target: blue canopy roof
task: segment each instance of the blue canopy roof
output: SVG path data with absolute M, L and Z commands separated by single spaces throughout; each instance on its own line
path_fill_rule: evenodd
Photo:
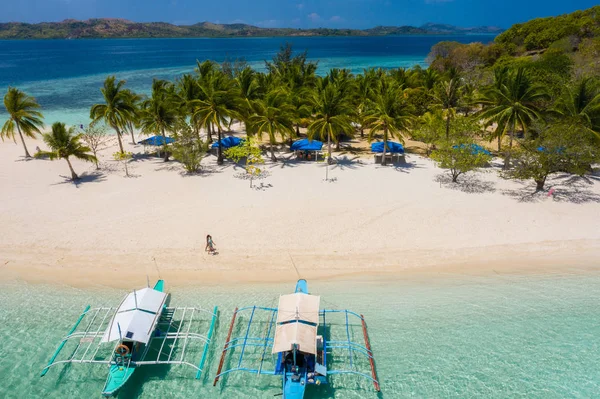
M 392 153 L 404 154 L 404 148 L 402 144 L 394 142 L 388 141 L 387 144 L 387 152 Z M 371 144 L 371 148 L 372 152 L 377 153 L 382 153 L 384 148 L 384 143 L 382 142 L 376 142 Z
M 303 139 L 301 140 L 295 141 L 291 146 L 291 151 L 319 151 L 322 149 L 323 145 L 322 141 L 314 140 Z
M 149 138 L 148 138 L 137 143 L 140 144 L 145 145 L 160 146 L 164 145 L 166 140 L 166 144 L 172 143 L 176 140 L 170 137 L 165 137 L 164 141 L 162 136 L 154 136 Z
M 222 147 L 226 149 L 229 148 L 237 146 L 241 144 L 243 140 L 237 137 L 229 136 L 231 137 L 222 138 L 224 139 L 220 140 Z M 211 148 L 218 148 L 219 146 L 219 141 L 216 141 L 216 142 L 212 144 Z
M 467 148 L 471 148 L 471 154 L 473 155 L 482 154 L 490 156 L 491 154 L 489 151 L 485 149 L 481 146 L 476 144 L 461 144 L 459 145 L 455 145 L 451 148 L 457 149 L 461 149 L 467 147 Z

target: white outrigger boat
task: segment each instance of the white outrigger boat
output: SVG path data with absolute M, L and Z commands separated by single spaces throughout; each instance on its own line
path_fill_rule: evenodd
M 170 295 L 165 292 L 164 281 L 159 279 L 153 288 L 148 287 L 128 294 L 117 308 L 92 308 L 88 305 L 68 334 L 62 341 L 41 374 L 46 375 L 50 368 L 59 364 L 76 363 L 109 365 L 109 373 L 101 395 L 108 397 L 115 395 L 127 382 L 138 367 L 149 365 L 185 365 L 196 369 L 196 379 L 200 379 L 208 353 L 208 349 L 215 327 L 218 309 L 214 307 L 213 311 L 188 307 L 175 308 L 169 307 Z M 185 357 L 189 342 L 200 339 L 204 345 L 199 363 L 190 363 Z M 201 335 L 191 328 L 201 322 L 197 315 L 207 315 L 210 319 L 210 326 L 206 335 Z M 60 354 L 70 343 L 74 346 L 66 359 L 59 359 Z

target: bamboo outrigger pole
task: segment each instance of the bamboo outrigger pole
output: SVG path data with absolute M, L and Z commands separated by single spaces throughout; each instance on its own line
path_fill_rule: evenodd
M 237 306 L 234 311 L 234 312 L 228 333 L 220 361 L 217 372 L 217 375 L 213 383 L 213 386 L 216 386 L 217 383 L 223 366 L 225 357 L 229 343 L 236 318 L 238 310 Z
M 375 389 L 377 392 L 381 392 L 376 372 L 374 360 L 373 353 L 371 349 L 370 343 L 368 335 L 366 323 L 363 315 L 361 314 L 360 316 L 362 324 L 363 331 L 365 342 L 365 344 L 369 354 L 369 360 L 371 368 L 372 376 Z

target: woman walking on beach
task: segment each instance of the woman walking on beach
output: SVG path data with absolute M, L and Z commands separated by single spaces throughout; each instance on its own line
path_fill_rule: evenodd
M 209 252 L 210 254 L 215 255 L 216 253 L 215 243 L 213 242 L 212 237 L 211 235 L 207 235 L 206 238 L 206 244 L 205 251 Z

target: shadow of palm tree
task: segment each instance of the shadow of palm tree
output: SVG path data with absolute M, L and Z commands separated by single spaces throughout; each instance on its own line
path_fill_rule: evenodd
M 81 184 L 92 183 L 97 183 L 106 180 L 106 176 L 99 172 L 93 172 L 91 173 L 85 172 L 80 174 L 78 180 L 72 180 L 70 176 L 59 175 L 64 179 L 63 181 L 51 184 L 52 186 L 56 185 L 67 184 L 72 184 L 78 188 Z
M 468 174 L 459 176 L 456 183 L 452 182 L 452 177 L 446 173 L 442 173 L 435 176 L 435 181 L 441 183 L 444 187 L 470 194 L 474 194 L 491 193 L 496 191 L 493 183 L 482 180 L 475 174 Z
M 356 169 L 360 167 L 364 167 L 365 165 L 359 157 L 357 156 L 353 158 L 349 158 L 349 157 L 345 155 L 341 157 L 335 157 L 333 165 L 331 165 L 332 169 L 338 168 L 342 170 L 347 169 Z
M 282 156 L 278 158 L 278 162 L 274 162 L 269 165 L 268 167 L 272 169 L 278 167 L 282 168 L 282 169 L 287 167 L 289 168 L 293 168 L 299 166 L 299 164 L 305 162 L 299 159 L 297 159 L 293 154 L 287 157 Z
M 566 174 L 560 174 L 547 181 L 546 189 L 541 191 L 536 191 L 534 183 L 529 181 L 524 182 L 520 182 L 521 187 L 516 189 L 503 190 L 503 194 L 514 198 L 521 202 L 539 202 L 547 199 L 551 197 L 554 201 L 578 204 L 589 203 L 600 203 L 600 194 L 594 192 L 588 188 L 596 183 L 587 176 L 578 176 Z
M 408 173 L 412 169 L 421 168 L 423 167 L 417 165 L 417 163 L 413 162 L 398 162 L 391 164 L 394 168 L 395 171 L 404 173 Z M 387 168 L 387 166 L 383 166 L 379 165 L 378 168 Z

